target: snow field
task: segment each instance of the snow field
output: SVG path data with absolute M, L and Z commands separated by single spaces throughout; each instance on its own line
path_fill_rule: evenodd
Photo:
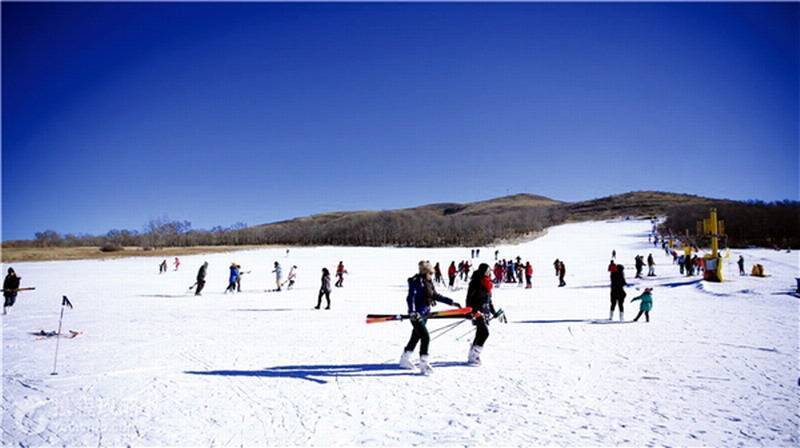
M 435 374 L 426 377 L 395 365 L 412 330 L 407 321 L 365 325 L 366 313 L 405 313 L 406 281 L 422 258 L 440 263 L 444 273 L 451 262 L 470 258 L 470 248 L 422 249 L 330 247 L 256 250 L 182 258 L 181 270 L 158 275 L 159 258 L 13 264 L 24 286 L 37 286 L 35 291 L 21 293 L 11 313 L 3 318 L 3 445 L 32 446 L 200 446 L 223 445 L 268 446 L 393 446 L 668 445 L 691 446 L 797 446 L 800 397 L 798 382 L 798 299 L 792 295 L 799 266 L 797 255 L 759 249 L 733 252 L 725 267 L 727 283 L 713 284 L 682 276 L 662 250 L 646 242 L 651 224 L 643 220 L 569 224 L 556 227 L 539 239 L 519 245 L 498 247 L 501 259 L 519 256 L 535 265 L 533 290 L 504 285 L 494 291 L 495 306 L 506 311 L 510 323 L 492 322 L 480 368 L 465 365 L 472 329 L 468 321 L 443 334 L 434 332 L 430 352 Z M 630 322 L 638 311 L 638 302 L 628 303 L 646 287 L 655 288 L 651 323 L 609 322 L 608 262 L 614 249 L 630 283 L 624 317 Z M 85 331 L 79 338 L 60 340 L 57 375 L 52 375 L 55 339 L 38 339 L 28 333 L 57 328 L 62 294 L 68 296 L 76 308 L 65 312 L 64 328 Z M 343 287 L 332 290 L 332 310 L 314 310 L 323 266 L 333 273 L 340 259 L 349 271 Z M 294 290 L 274 293 L 273 261 L 280 261 L 285 277 L 293 263 L 300 269 Z M 634 279 L 633 256 L 655 256 L 657 277 Z M 224 295 L 230 263 L 236 261 L 245 272 L 241 294 Z M 755 261 L 765 264 L 769 278 L 739 277 L 735 262 L 741 252 L 749 269 Z M 201 298 L 188 291 L 202 262 L 209 261 L 208 282 Z M 551 264 L 556 257 L 565 261 L 567 286 L 560 289 Z M 464 304 L 467 285 L 461 283 L 457 292 L 438 286 L 439 292 Z M 479 261 L 493 263 L 495 248 L 485 247 Z M 457 322 L 448 319 L 428 322 L 430 331 Z

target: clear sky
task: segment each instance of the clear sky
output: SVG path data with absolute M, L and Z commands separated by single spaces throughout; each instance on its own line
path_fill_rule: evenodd
M 2 239 L 32 239 L 35 232 L 51 229 L 63 234 L 103 234 L 112 229 L 142 230 L 148 220 L 164 217 L 191 221 L 194 228 L 226 227 L 238 222 L 254 225 L 334 210 L 386 210 L 442 202 L 468 202 L 524 192 L 570 202 L 641 190 L 656 190 L 741 200 L 799 200 L 800 7 L 798 3 L 585 4 L 581 3 L 492 4 L 60 3 L 2 3 Z

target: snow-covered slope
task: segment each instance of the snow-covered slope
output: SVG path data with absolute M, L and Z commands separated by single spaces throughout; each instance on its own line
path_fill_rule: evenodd
M 494 291 L 494 303 L 507 311 L 508 324 L 493 322 L 480 367 L 466 366 L 471 323 L 432 334 L 431 357 L 435 373 L 429 377 L 398 369 L 396 363 L 412 329 L 406 321 L 365 325 L 365 314 L 405 312 L 406 281 L 422 258 L 447 265 L 470 257 L 470 249 L 416 249 L 335 247 L 258 250 L 182 258 L 181 270 L 158 275 L 159 259 L 22 263 L 13 266 L 31 292 L 22 292 L 10 314 L 3 317 L 3 445 L 13 446 L 225 446 L 434 445 L 438 446 L 623 445 L 797 446 L 800 397 L 798 381 L 798 298 L 792 295 L 798 270 L 798 254 L 761 250 L 735 251 L 726 264 L 727 283 L 713 284 L 681 276 L 664 251 L 648 243 L 649 221 L 620 221 L 562 225 L 532 243 L 481 249 L 480 261 L 493 262 L 495 248 L 503 259 L 520 256 L 534 265 L 534 287 L 530 290 L 505 285 Z M 655 288 L 651 323 L 609 323 L 608 265 L 612 249 L 628 268 L 628 302 L 647 286 Z M 333 288 L 331 311 L 314 310 L 322 266 L 332 271 L 341 259 L 349 271 L 343 288 Z M 75 339 L 60 339 L 57 375 L 52 375 L 56 340 L 29 334 L 57 329 L 62 294 L 68 296 L 76 308 L 65 311 L 63 328 L 85 332 Z M 299 268 L 298 281 L 293 291 L 264 292 L 274 286 L 273 261 Z M 633 280 L 633 257 L 654 253 L 657 277 Z M 246 270 L 240 295 L 224 295 L 230 262 L 236 261 Z M 749 269 L 755 261 L 765 264 L 769 278 L 740 277 L 734 262 L 743 253 Z M 187 291 L 203 261 L 209 261 L 208 283 L 202 298 Z M 558 257 L 566 262 L 567 286 L 560 289 L 551 263 Z M 462 282 L 457 291 L 438 291 L 463 303 L 466 290 Z M 626 304 L 626 319 L 634 318 L 639 303 Z M 429 321 L 431 331 L 457 321 Z

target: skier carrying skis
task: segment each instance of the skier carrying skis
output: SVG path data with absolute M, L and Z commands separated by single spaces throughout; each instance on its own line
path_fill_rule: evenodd
M 280 262 L 275 261 L 274 264 L 274 268 L 271 272 L 275 273 L 276 279 L 276 283 L 277 289 L 275 290 L 279 292 L 281 291 L 281 287 L 282 269 L 279 263 Z
M 20 284 L 22 278 L 17 276 L 13 268 L 8 268 L 8 273 L 4 281 L 3 287 L 4 303 L 4 307 L 3 314 L 6 315 L 15 302 Z
M 470 348 L 468 356 L 468 363 L 471 365 L 481 365 L 480 355 L 483 349 L 483 346 L 489 335 L 488 324 L 490 317 L 499 317 L 491 301 L 493 284 L 491 280 L 491 272 L 488 264 L 482 263 L 475 272 L 470 282 L 467 293 L 466 306 L 473 309 L 472 321 L 476 328 L 476 335 Z
M 434 271 L 433 267 L 429 261 L 419 261 L 419 273 L 408 279 L 409 290 L 407 297 L 407 304 L 413 330 L 399 362 L 400 367 L 404 369 L 414 369 L 410 358 L 418 342 L 421 342 L 419 370 L 424 374 L 431 374 L 433 370 L 428 361 L 428 351 L 430 339 L 429 333 L 426 327 L 427 317 L 437 302 L 442 302 L 460 309 L 460 304 L 436 292 L 432 277 Z
M 326 298 L 327 302 L 326 310 L 330 310 L 330 304 L 331 282 L 330 273 L 327 268 L 322 268 L 321 286 L 318 297 L 318 302 L 315 309 L 320 309 L 323 294 Z
M 204 262 L 204 263 L 199 270 L 196 278 L 196 282 L 197 288 L 195 292 L 195 296 L 200 296 L 206 282 L 205 280 L 207 272 L 208 262 Z
M 631 303 L 637 300 L 641 300 L 640 310 L 636 317 L 633 321 L 638 321 L 639 318 L 644 314 L 646 318 L 646 322 L 649 322 L 649 311 L 652 310 L 653 302 L 652 293 L 652 288 L 646 288 L 643 294 L 639 296 L 632 299 Z
M 624 275 L 624 265 L 616 265 L 615 270 L 610 274 L 611 286 L 610 298 L 611 302 L 609 320 L 613 320 L 613 316 L 616 304 L 618 304 L 619 308 L 619 320 L 624 321 L 624 308 L 623 306 L 626 295 L 624 288 L 627 284 Z

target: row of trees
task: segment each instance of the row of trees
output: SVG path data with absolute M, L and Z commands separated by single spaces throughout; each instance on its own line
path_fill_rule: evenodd
M 800 202 L 786 201 L 768 203 L 756 201 L 738 203 L 730 202 L 715 204 L 703 204 L 674 207 L 668 210 L 666 220 L 663 225 L 666 231 L 682 236 L 687 232 L 696 238 L 697 221 L 707 218 L 711 207 L 717 208 L 718 216 L 724 223 L 728 246 L 741 248 L 751 246 L 765 247 L 800 248 Z
M 347 214 L 333 219 L 319 220 L 312 219 L 291 221 L 248 228 L 241 222 L 227 228 L 217 227 L 210 230 L 193 230 L 189 221 L 174 221 L 166 219 L 152 220 L 146 224 L 143 232 L 132 230 L 112 230 L 101 236 L 62 236 L 52 230 L 36 233 L 34 241 L 20 241 L 5 243 L 6 246 L 66 247 L 85 246 L 98 246 L 110 251 L 135 246 L 147 248 L 180 247 L 207 245 L 296 245 L 304 246 L 325 245 L 430 247 L 487 245 L 499 239 L 510 238 L 542 230 L 563 221 L 564 213 L 558 209 L 541 207 L 490 215 L 443 215 L 434 211 L 426 210 Z

